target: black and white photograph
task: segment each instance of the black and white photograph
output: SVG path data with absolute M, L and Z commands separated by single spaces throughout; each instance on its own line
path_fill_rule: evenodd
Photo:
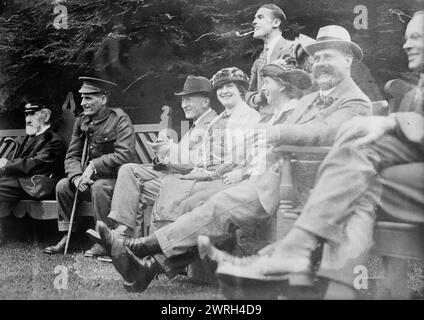
M 267 316 L 265 300 L 424 300 L 424 0 L 0 0 L 0 300 L 155 300 L 156 317 Z

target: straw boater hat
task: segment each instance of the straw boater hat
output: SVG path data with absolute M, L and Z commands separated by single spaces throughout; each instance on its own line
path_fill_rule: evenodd
M 278 59 L 265 66 L 261 71 L 262 77 L 269 77 L 273 78 L 280 79 L 296 87 L 301 90 L 305 90 L 311 88 L 312 82 L 307 72 L 297 67 L 296 62 L 293 58 L 289 57 L 284 59 Z
M 329 25 L 319 29 L 317 36 L 316 41 L 305 46 L 304 48 L 307 53 L 312 56 L 316 51 L 327 48 L 340 47 L 350 48 L 357 59 L 361 60 L 363 56 L 363 52 L 359 45 L 351 41 L 350 33 L 344 28 L 340 26 L 336 25 Z

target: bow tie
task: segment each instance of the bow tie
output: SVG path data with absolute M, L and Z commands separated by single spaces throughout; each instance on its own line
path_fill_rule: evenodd
M 318 96 L 313 104 L 313 105 L 319 107 L 317 108 L 323 109 L 329 107 L 334 102 L 334 98 L 330 96 L 324 96 L 318 95 Z

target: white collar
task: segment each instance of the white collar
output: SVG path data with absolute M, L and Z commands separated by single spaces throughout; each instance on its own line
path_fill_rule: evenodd
M 201 115 L 198 119 L 194 121 L 194 125 L 197 126 L 201 119 L 203 119 L 208 113 L 212 111 L 212 110 L 210 107 L 206 112 Z
M 274 121 L 274 120 L 279 118 L 283 113 L 296 108 L 298 106 L 299 100 L 294 98 L 295 99 L 292 99 L 285 104 L 284 105 L 280 110 L 274 109 L 274 114 L 269 121 L 270 122 Z
M 242 105 L 243 107 L 245 103 L 246 102 L 242 101 L 241 102 L 236 105 L 236 106 L 231 109 L 226 109 L 222 112 L 224 113 L 225 111 L 230 117 L 236 110 L 237 109 L 238 109 L 242 107 Z
M 321 90 L 320 88 L 319 95 L 321 97 L 326 97 L 330 95 L 330 94 L 337 86 L 334 87 L 326 90 Z
M 37 136 L 43 133 L 50 128 L 51 125 L 49 125 L 51 124 L 47 125 L 40 130 L 40 132 L 39 132 L 34 136 Z
M 295 108 L 298 106 L 299 100 L 295 98 L 293 98 L 285 104 L 283 106 L 278 112 L 276 108 L 273 114 L 280 115 L 284 112 Z

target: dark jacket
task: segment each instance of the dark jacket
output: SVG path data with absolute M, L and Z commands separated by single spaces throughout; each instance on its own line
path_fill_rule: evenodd
M 254 108 L 259 108 L 253 102 L 254 97 L 259 94 L 263 83 L 263 79 L 261 75 L 262 68 L 267 64 L 266 57 L 266 52 L 262 51 L 260 55 L 254 62 L 252 66 L 251 71 L 249 86 L 249 90 L 246 95 L 246 101 L 248 105 Z M 287 55 L 294 57 L 295 42 L 282 38 L 276 43 L 270 56 L 270 63 L 278 59 L 281 59 Z M 263 103 L 266 104 L 266 102 Z
M 70 181 L 83 173 L 81 162 L 85 137 L 88 136 L 88 161 L 94 165 L 96 173 L 94 178 L 116 178 L 119 167 L 125 163 L 134 162 L 135 150 L 135 137 L 134 128 L 128 115 L 122 110 L 118 108 L 107 108 L 91 121 L 89 117 L 83 116 L 77 118 L 74 127 L 71 139 L 65 160 L 65 172 Z
M 63 166 L 63 162 L 65 151 L 65 147 L 61 137 L 50 129 L 43 133 L 32 138 L 27 136 L 19 148 L 14 159 L 8 162 L 3 169 L 6 176 L 17 177 L 18 180 L 23 190 L 30 195 L 38 199 L 54 199 L 55 191 L 55 186 L 58 180 L 64 175 Z

